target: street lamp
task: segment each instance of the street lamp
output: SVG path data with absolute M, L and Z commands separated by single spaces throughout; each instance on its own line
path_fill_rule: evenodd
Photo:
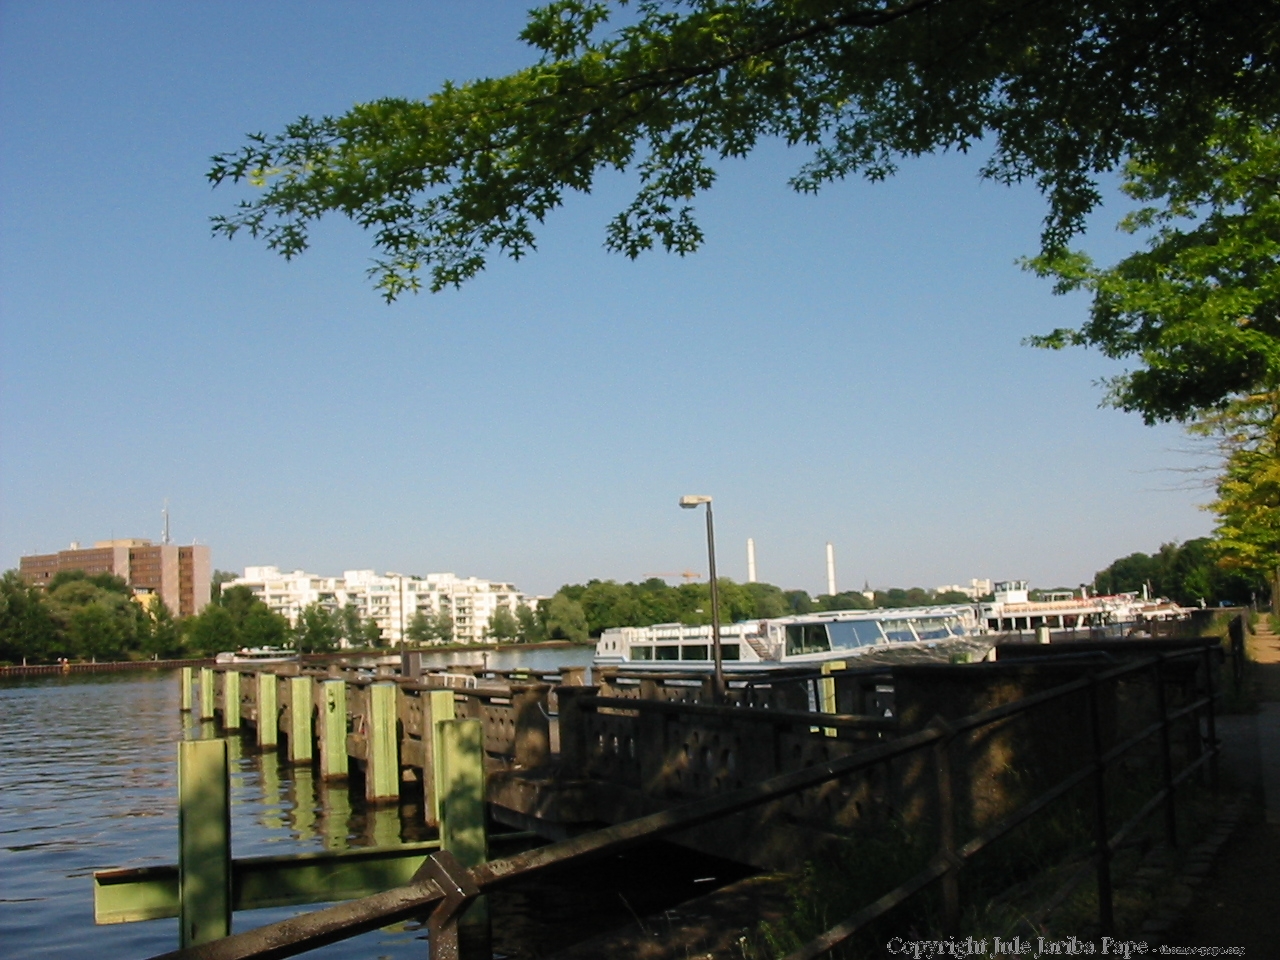
M 712 613 L 712 639 L 714 662 L 714 695 L 716 702 L 723 702 L 725 693 L 718 601 L 718 587 L 715 563 L 714 531 L 712 509 L 712 497 L 703 495 L 688 495 L 680 497 L 680 507 L 687 509 L 695 509 L 700 505 L 706 504 L 707 535 L 709 564 L 710 594 Z

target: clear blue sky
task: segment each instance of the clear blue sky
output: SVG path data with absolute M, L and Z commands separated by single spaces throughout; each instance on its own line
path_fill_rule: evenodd
M 1121 369 L 1093 353 L 1047 353 L 1019 345 L 1024 336 L 1083 319 L 1086 300 L 1057 297 L 1013 261 L 1035 249 L 1044 204 L 1034 191 L 979 182 L 977 157 L 940 157 L 909 163 L 887 184 L 850 181 L 802 198 L 784 184 L 803 156 L 772 145 L 724 168 L 719 185 L 697 205 L 710 242 L 689 259 L 653 253 L 635 263 L 602 250 L 604 224 L 627 198 L 628 178 L 611 178 L 552 217 L 532 258 L 497 264 L 461 290 L 382 304 L 364 276 L 372 253 L 366 235 L 344 220 L 323 224 L 303 258 L 288 264 L 253 241 L 212 239 L 207 221 L 239 197 L 205 183 L 209 156 L 304 114 L 335 113 L 380 95 L 426 96 L 443 81 L 503 73 L 532 59 L 516 38 L 527 3 L 4 2 L 0 19 L 0 566 L 80 540 L 159 535 L 161 502 L 170 499 L 175 540 L 208 543 L 221 570 L 266 563 L 330 574 L 357 567 L 512 579 L 526 591 L 549 593 L 562 583 L 706 567 L 702 518 L 676 508 L 681 493 L 714 495 L 721 573 L 745 579 L 745 538 L 755 537 L 761 580 L 823 591 L 825 541 L 836 543 L 839 587 L 933 585 L 979 576 L 1030 578 L 1036 585 L 1079 584 L 1117 556 L 1208 533 L 1204 490 L 1184 488 L 1187 441 L 1177 427 L 1145 428 L 1136 417 L 1100 407 L 1098 380 Z M 1119 208 L 1101 214 L 1088 244 L 1109 259 L 1127 249 L 1111 228 Z

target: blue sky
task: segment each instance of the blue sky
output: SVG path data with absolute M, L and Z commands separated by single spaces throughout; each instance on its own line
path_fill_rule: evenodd
M 4 1 L 0 13 L 0 566 L 77 541 L 159 534 L 161 504 L 169 499 L 175 541 L 209 543 L 218 569 L 265 563 L 332 574 L 355 567 L 512 579 L 526 591 L 549 593 L 563 583 L 706 567 L 703 524 L 675 503 L 684 492 L 714 495 L 721 574 L 745 579 L 745 538 L 755 537 L 761 580 L 822 591 L 825 541 L 835 542 L 839 587 L 933 585 L 978 577 L 1028 577 L 1038 585 L 1077 584 L 1120 555 L 1208 533 L 1207 491 L 1185 485 L 1189 442 L 1177 427 L 1145 428 L 1135 416 L 1099 407 L 1099 380 L 1123 368 L 1092 353 L 1033 351 L 1021 338 L 1084 318 L 1086 300 L 1059 297 L 1014 262 L 1035 249 L 1044 205 L 1034 190 L 979 182 L 977 157 L 940 156 L 909 163 L 888 183 L 846 182 L 805 198 L 785 186 L 803 154 L 773 145 L 723 167 L 719 185 L 697 205 L 709 243 L 688 259 L 654 253 L 632 262 L 603 250 L 604 223 L 628 198 L 629 177 L 609 177 L 549 219 L 534 257 L 497 263 L 461 290 L 382 303 L 364 276 L 372 253 L 367 236 L 344 220 L 323 223 L 308 254 L 288 264 L 253 241 L 212 239 L 207 221 L 241 196 L 206 184 L 210 156 L 301 115 L 335 113 L 376 96 L 427 96 L 444 80 L 499 74 L 531 60 L 517 38 L 527 3 L 72 3 Z M 1086 243 L 1104 260 L 1121 256 L 1130 240 L 1112 231 L 1120 206 L 1101 212 Z

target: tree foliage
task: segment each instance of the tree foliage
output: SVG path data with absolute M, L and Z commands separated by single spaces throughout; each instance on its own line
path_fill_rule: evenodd
M 299 613 L 293 629 L 293 646 L 299 653 L 308 653 L 329 651 L 337 647 L 343 635 L 343 624 L 341 612 L 330 610 L 320 603 L 316 602 L 305 606 Z
M 520 632 L 520 625 L 515 614 L 508 608 L 504 606 L 498 606 L 490 617 L 486 631 L 486 637 L 499 641 L 511 641 L 516 639 Z
M 1202 418 L 1193 426 L 1196 431 L 1216 438 L 1223 456 L 1223 468 L 1216 485 L 1216 499 L 1207 507 L 1217 518 L 1215 546 L 1222 566 L 1229 570 L 1248 572 L 1267 580 L 1277 579 L 1274 596 L 1280 596 L 1280 393 L 1272 392 L 1251 396 L 1233 403 L 1224 410 Z
M 1243 605 L 1250 603 L 1254 593 L 1263 590 L 1263 580 L 1244 569 L 1229 570 L 1222 568 L 1218 543 L 1208 538 L 1199 538 L 1180 543 L 1164 543 L 1155 554 L 1136 553 L 1118 559 L 1095 575 L 1092 588 L 1099 594 L 1141 593 L 1145 585 L 1153 597 L 1165 597 L 1192 607 L 1202 602 L 1211 605 L 1226 602 Z
M 588 193 L 602 171 L 633 171 L 639 179 L 635 197 L 607 226 L 606 246 L 632 257 L 657 245 L 684 255 L 704 240 L 693 214 L 693 199 L 716 181 L 718 163 L 750 153 L 762 139 L 777 138 L 810 152 L 790 183 L 803 192 L 848 176 L 887 177 L 902 159 L 940 150 L 967 151 L 990 139 L 982 175 L 1003 182 L 1032 180 L 1048 198 L 1044 250 L 1058 251 L 1099 200 L 1096 176 L 1133 157 L 1169 156 L 1194 166 L 1207 151 L 1217 114 L 1225 108 L 1249 120 L 1275 118 L 1280 95 L 1276 64 L 1280 20 L 1274 0 L 1207 3 L 1197 0 L 679 0 L 634 3 L 556 0 L 532 11 L 522 37 L 539 59 L 509 76 L 448 84 L 425 101 L 391 98 L 355 105 L 342 117 L 299 118 L 278 134 L 253 134 L 242 148 L 213 158 L 211 182 L 246 182 L 260 192 L 230 216 L 215 218 L 214 231 L 229 236 L 245 230 L 288 258 L 305 250 L 311 223 L 334 211 L 372 231 L 378 258 L 370 272 L 386 299 L 419 289 L 423 270 L 433 291 L 459 284 L 482 270 L 494 251 L 518 258 L 535 249 L 536 227 L 572 193 Z
M 444 609 L 434 614 L 429 614 L 424 611 L 417 611 L 406 628 L 406 638 L 411 643 L 421 645 L 452 642 L 454 632 L 454 624 L 452 616 Z
M 585 584 L 564 585 L 552 600 L 562 599 L 580 609 L 587 635 L 598 636 L 605 629 L 624 626 L 644 626 L 660 623 L 682 623 L 690 625 L 711 624 L 710 588 L 708 584 L 683 584 L 672 587 L 658 577 L 636 583 L 592 580 Z M 804 590 L 783 590 L 770 583 L 739 583 L 720 577 L 718 584 L 721 623 L 727 623 L 815 612 L 883 607 L 897 608 L 969 601 L 963 594 L 938 594 L 919 587 L 890 589 L 874 592 L 874 601 L 855 591 L 812 597 Z M 568 606 L 557 606 L 560 612 L 570 610 Z
M 1110 380 L 1108 401 L 1119 408 L 1140 413 L 1147 423 L 1172 420 L 1187 421 L 1251 396 L 1280 389 L 1280 127 L 1274 122 L 1260 125 L 1227 113 L 1219 117 L 1201 155 L 1192 163 L 1174 146 L 1161 152 L 1148 151 L 1128 165 L 1124 190 L 1143 205 L 1119 224 L 1127 232 L 1152 231 L 1148 247 L 1105 269 L 1080 252 L 1057 252 L 1029 262 L 1040 274 L 1055 277 L 1057 292 L 1084 289 L 1094 295 L 1089 321 L 1078 329 L 1059 329 L 1030 341 L 1043 347 L 1090 346 L 1113 358 L 1137 360 L 1139 367 Z

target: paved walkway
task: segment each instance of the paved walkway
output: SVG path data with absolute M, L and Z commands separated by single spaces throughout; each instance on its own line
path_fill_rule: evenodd
M 1223 771 L 1257 799 L 1252 810 L 1220 852 L 1209 875 L 1195 890 L 1195 895 L 1180 924 L 1167 936 L 1166 943 L 1189 946 L 1245 947 L 1247 957 L 1280 958 L 1280 639 L 1265 626 L 1265 616 L 1258 633 L 1248 639 L 1254 686 L 1261 707 L 1256 714 L 1223 717 L 1220 732 L 1224 750 Z

